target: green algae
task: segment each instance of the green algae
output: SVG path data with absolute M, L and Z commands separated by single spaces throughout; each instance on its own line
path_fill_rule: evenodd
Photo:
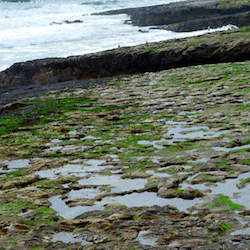
M 15 114 L 0 116 L 0 135 L 8 134 L 17 131 L 19 127 L 29 125 L 29 126 L 40 125 L 44 125 L 55 120 L 59 120 L 63 121 L 68 119 L 68 116 L 63 113 L 68 112 L 75 108 L 76 110 L 78 106 L 89 103 L 89 104 L 97 101 L 97 98 L 80 97 L 80 98 L 73 98 L 66 97 L 58 100 L 50 99 L 43 100 L 37 99 L 32 100 L 25 103 L 26 109 L 30 107 L 32 111 L 26 113 L 24 109 L 15 113 Z
M 18 171 L 13 171 L 5 173 L 7 179 L 12 179 L 17 177 L 26 176 L 26 170 L 16 170 Z
M 54 210 L 53 209 L 41 206 L 42 207 L 37 208 L 34 210 L 32 212 L 29 219 L 25 220 L 25 224 L 29 226 L 34 226 L 41 223 L 51 224 L 55 222 L 53 218 L 50 216 L 52 212 L 52 214 L 54 214 Z
M 188 140 L 185 142 L 178 142 L 174 144 L 176 145 L 171 145 L 166 147 L 164 150 L 165 151 L 176 152 L 181 151 L 185 151 L 194 149 L 203 147 L 205 145 L 201 142 L 197 141 L 192 141 Z
M 231 226 L 227 223 L 223 223 L 225 222 L 221 223 L 220 228 L 220 229 L 222 232 L 226 232 L 233 227 Z
M 243 182 L 240 183 L 244 186 L 245 184 L 250 182 L 250 177 L 245 179 L 244 178 Z
M 62 188 L 62 184 L 59 183 L 59 182 L 52 180 L 54 181 L 50 180 L 43 180 L 45 179 L 38 181 L 34 183 L 32 183 L 32 186 L 37 186 L 39 188 L 53 189 L 56 188 Z
M 246 164 L 250 163 L 250 159 L 244 159 L 240 161 L 244 164 Z M 244 152 L 246 152 L 245 150 Z
M 23 208 L 29 205 L 31 205 L 28 200 L 16 200 L 12 202 L 6 202 L 0 201 L 0 213 L 3 214 L 16 214 Z
M 231 210 L 239 210 L 243 208 L 243 206 L 238 204 L 233 203 L 233 202 L 228 199 L 227 198 L 226 196 L 222 195 L 216 195 L 220 198 L 212 205 L 212 208 L 216 208 L 217 207 L 217 203 L 222 204 L 223 206 L 227 205 L 229 206 Z

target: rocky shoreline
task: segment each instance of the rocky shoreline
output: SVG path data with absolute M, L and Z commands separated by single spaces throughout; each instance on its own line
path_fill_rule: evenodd
M 140 249 L 199 250 L 208 249 L 247 250 L 250 244 L 250 156 L 250 51 L 249 26 L 238 29 L 209 34 L 197 37 L 160 42 L 64 59 L 53 58 L 16 64 L 0 74 L 0 249 L 26 250 L 79 249 L 95 250 L 99 249 L 130 250 Z
M 150 72 L 112 79 L 91 88 L 77 88 L 59 92 L 48 93 L 37 98 L 27 98 L 12 104 L 13 112 L 0 118 L 0 193 L 1 197 L 0 208 L 0 248 L 5 249 L 175 249 L 247 249 L 250 243 L 249 194 L 249 160 L 250 139 L 249 101 L 250 61 L 187 67 L 156 72 Z
M 203 1 L 192 0 L 190 1 L 186 1 L 176 2 L 168 4 L 145 7 L 114 10 L 98 13 L 100 15 L 128 14 L 131 18 L 125 22 L 138 26 L 155 26 L 155 28 L 169 30 L 177 32 L 188 32 L 198 30 L 203 30 L 209 28 L 218 28 L 229 24 L 241 27 L 250 25 L 250 6 L 248 1 L 224 0 L 218 0 L 214 1 L 209 0 Z
M 96 78 L 110 77 L 119 75 L 139 73 L 150 71 L 156 71 L 173 68 L 210 63 L 219 63 L 226 62 L 241 61 L 250 59 L 250 51 L 249 28 L 241 28 L 243 29 L 211 33 L 203 36 L 181 39 L 177 39 L 129 47 L 123 47 L 118 49 L 80 56 L 64 58 L 50 58 L 25 62 L 26 63 L 17 63 L 0 73 L 0 86 L 2 89 L 7 88 L 16 88 L 20 86 L 41 85 L 49 85 L 62 82 L 84 80 Z

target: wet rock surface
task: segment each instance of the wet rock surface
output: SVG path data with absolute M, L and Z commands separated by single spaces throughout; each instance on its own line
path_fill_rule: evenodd
M 12 110 L 5 106 L 6 113 L 0 117 L 0 248 L 5 249 L 104 249 L 248 249 L 250 242 L 249 194 L 250 190 L 250 117 L 250 61 L 229 63 L 211 64 L 137 74 L 116 78 L 92 80 L 92 87 L 81 87 L 47 93 L 35 98 L 26 98 L 12 103 Z

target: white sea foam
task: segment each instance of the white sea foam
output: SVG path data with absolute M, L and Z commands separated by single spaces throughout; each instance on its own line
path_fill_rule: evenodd
M 133 0 L 112 0 L 94 0 L 73 0 L 69 1 L 63 0 L 49 0 L 26 1 L 23 3 L 14 3 L 0 1 L 0 72 L 15 63 L 30 60 L 49 57 L 64 57 L 84 54 L 116 48 L 119 46 L 131 46 L 148 42 L 154 42 L 167 39 L 184 37 L 203 34 L 209 31 L 201 31 L 186 33 L 177 33 L 161 30 L 149 30 L 149 26 L 142 29 L 149 31 L 146 33 L 137 32 L 139 28 L 131 25 L 125 25 L 124 21 L 130 18 L 126 14 L 107 16 L 91 15 L 91 13 L 113 9 L 153 5 L 167 3 L 171 2 L 171 0 Z M 68 24 L 64 21 L 72 22 L 78 20 L 82 22 Z M 223 30 L 229 28 L 223 26 Z

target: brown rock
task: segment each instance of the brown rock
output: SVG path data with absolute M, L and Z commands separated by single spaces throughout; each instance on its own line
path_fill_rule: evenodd
M 26 175 L 28 176 L 18 177 L 14 179 L 8 180 L 6 180 L 2 185 L 2 189 L 8 189 L 16 187 L 24 187 L 35 182 L 39 180 L 39 176 L 37 175 Z

